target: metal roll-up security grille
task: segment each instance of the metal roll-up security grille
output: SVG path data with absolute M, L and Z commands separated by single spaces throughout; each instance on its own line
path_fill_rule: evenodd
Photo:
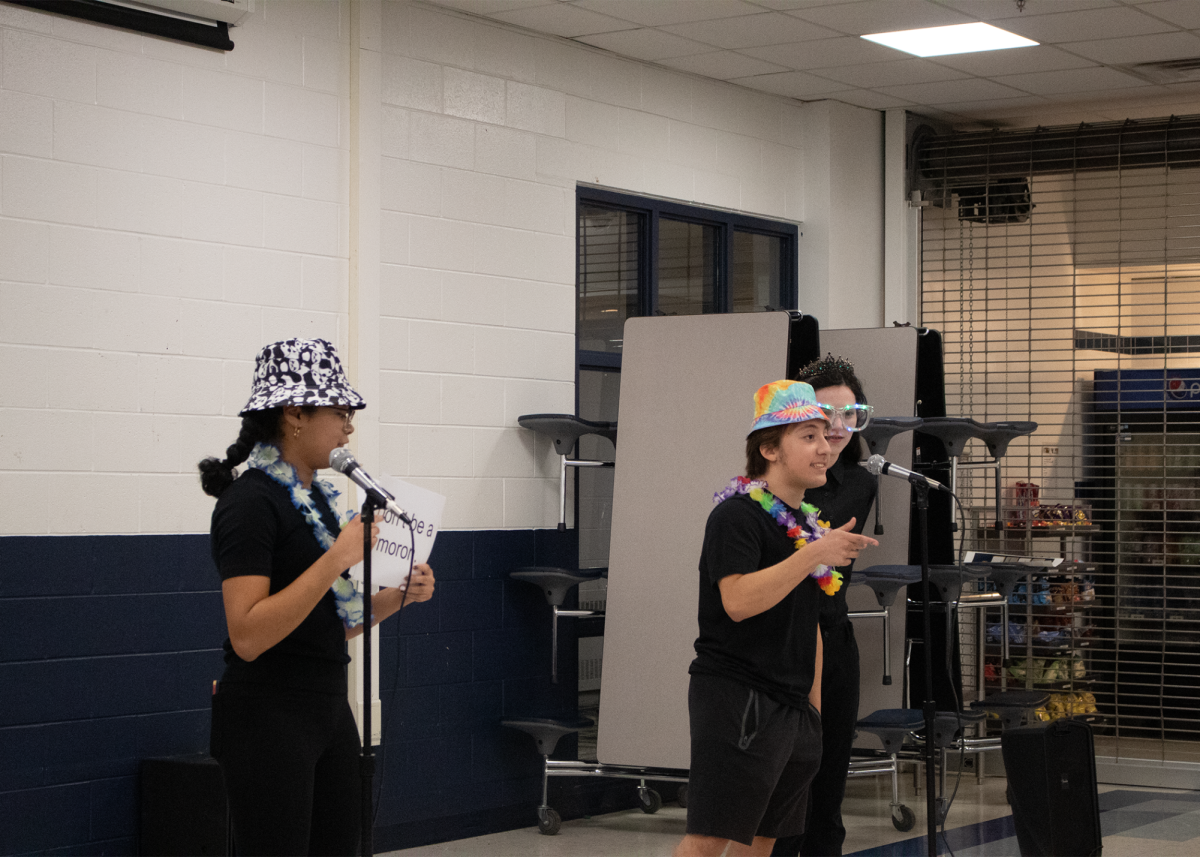
M 994 470 L 959 467 L 957 487 L 968 514 L 958 534 L 964 548 L 996 556 L 1060 559 L 1065 562 L 1012 593 L 1007 628 L 996 611 L 961 611 L 965 695 L 1001 687 L 1041 688 L 1053 695 L 1042 717 L 1087 716 L 1095 722 L 1098 753 L 1142 785 L 1195 783 L 1200 773 L 1200 655 L 1200 116 L 1095 125 L 930 136 L 916 142 L 915 186 L 926 200 L 921 227 L 921 324 L 943 333 L 947 414 L 984 421 L 1031 420 L 1040 424 L 1035 435 L 1014 439 L 1001 461 L 1001 520 L 996 521 Z M 987 460 L 987 449 L 970 443 L 961 462 Z M 1003 660 L 1002 638 L 1008 637 L 1009 659 Z

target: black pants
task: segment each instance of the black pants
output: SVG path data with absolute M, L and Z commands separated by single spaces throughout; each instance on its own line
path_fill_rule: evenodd
M 360 738 L 345 694 L 310 692 L 253 685 L 223 684 L 213 700 L 211 753 L 222 769 L 229 801 L 236 851 L 240 857 L 255 855 L 352 855 L 358 852 L 361 816 Z
M 859 655 L 851 620 L 823 632 L 822 708 L 823 752 L 820 766 L 810 788 L 807 820 L 804 835 L 778 839 L 772 853 L 789 857 L 839 857 L 846 834 L 841 813 L 858 712 L 860 687 Z

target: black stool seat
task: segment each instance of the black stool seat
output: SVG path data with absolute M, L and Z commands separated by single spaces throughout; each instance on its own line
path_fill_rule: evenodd
M 884 751 L 890 755 L 899 752 L 903 744 L 904 739 L 909 733 L 922 729 L 924 725 L 923 713 L 918 709 L 881 709 L 873 712 L 868 716 L 857 721 L 856 728 L 876 735 L 884 745 Z
M 574 449 L 579 437 L 588 434 L 596 434 L 607 438 L 616 446 L 617 423 L 606 421 L 591 421 L 569 414 L 530 414 L 517 417 L 518 425 L 551 437 L 557 453 L 561 455 L 569 455 Z
M 889 607 L 894 603 L 896 594 L 900 587 L 921 581 L 921 567 L 910 565 L 874 565 L 867 568 L 853 571 L 850 585 L 863 584 L 869 586 L 874 593 L 880 607 Z
M 1046 704 L 1049 700 L 1049 694 L 1042 691 L 1012 690 L 991 694 L 983 700 L 971 702 L 972 709 L 998 714 L 1005 728 L 1020 726 L 1026 714 Z
M 930 581 L 934 588 L 934 596 L 937 600 L 947 602 L 955 602 L 960 599 L 963 583 L 984 576 L 984 572 L 976 569 L 979 564 L 970 564 L 962 567 L 955 565 L 930 565 Z
M 961 455 L 968 440 L 974 437 L 984 442 L 992 456 L 996 459 L 1003 457 L 1011 440 L 1019 436 L 1032 434 L 1038 427 L 1037 422 L 1025 421 L 1012 421 L 980 422 L 966 417 L 939 417 L 925 419 L 922 431 L 943 440 L 949 455 L 956 458 Z
M 981 722 L 986 719 L 987 712 L 980 710 L 967 710 L 959 712 L 946 712 L 940 711 L 935 713 L 934 732 L 934 745 L 942 749 L 953 746 L 959 736 L 960 724 L 964 726 Z
M 968 563 L 967 567 L 983 571 L 990 580 L 995 583 L 998 591 L 1007 599 L 1013 592 L 1016 582 L 1035 571 L 1038 567 L 1017 563 Z
M 567 592 L 570 588 L 586 581 L 599 579 L 607 575 L 607 569 L 568 570 L 555 567 L 524 567 L 510 572 L 510 577 L 535 584 L 542 589 L 549 605 L 556 607 L 562 607 Z
M 980 437 L 987 446 L 993 457 L 998 460 L 1004 455 L 1010 442 L 1016 437 L 1032 434 L 1038 427 L 1037 422 L 1027 421 L 1003 421 L 983 424 L 988 428 Z
M 546 756 L 551 755 L 555 750 L 558 740 L 562 737 L 593 725 L 594 721 L 588 718 L 578 716 L 565 718 L 506 718 L 501 721 L 502 725 L 523 731 L 531 735 L 536 742 L 539 752 Z
M 866 428 L 859 432 L 867 443 L 870 453 L 884 455 L 892 437 L 905 432 L 919 429 L 925 421 L 920 417 L 872 417 Z
M 955 458 L 961 455 L 967 441 L 972 438 L 982 438 L 989 429 L 989 424 L 981 423 L 969 418 L 959 417 L 932 417 L 924 420 L 921 431 L 941 439 L 946 447 L 947 454 Z

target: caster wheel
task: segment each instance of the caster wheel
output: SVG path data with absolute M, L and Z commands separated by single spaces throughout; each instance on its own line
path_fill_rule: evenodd
M 677 795 L 677 803 L 682 808 L 687 808 L 688 784 L 684 784 L 679 787 Z
M 561 825 L 561 818 L 557 811 L 548 807 L 544 809 L 539 809 L 539 819 L 538 824 L 539 834 L 550 836 L 555 835 L 560 831 Z
M 659 811 L 663 804 L 662 799 L 659 793 L 653 789 L 649 788 L 638 788 L 638 797 L 639 805 L 642 811 L 647 814 L 653 814 Z
M 892 818 L 893 825 L 898 831 L 905 832 L 912 830 L 915 825 L 916 818 L 914 812 L 906 806 L 901 805 L 893 809 Z

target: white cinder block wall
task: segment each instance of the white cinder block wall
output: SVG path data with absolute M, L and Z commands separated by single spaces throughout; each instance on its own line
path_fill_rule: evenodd
M 194 464 L 202 455 L 220 453 L 237 433 L 236 413 L 247 396 L 253 356 L 265 341 L 292 335 L 323 336 L 345 346 L 348 278 L 345 219 L 348 185 L 344 117 L 348 88 L 342 11 L 337 2 L 258 2 L 256 14 L 234 31 L 237 49 L 226 54 L 0 3 L 0 366 L 0 491 L 6 499 L 0 530 L 4 534 L 206 532 L 211 502 L 198 488 Z
M 380 370 L 384 404 L 381 453 L 389 472 L 404 473 L 449 496 L 448 525 L 473 528 L 551 527 L 557 519 L 557 461 L 550 444 L 515 425 L 522 413 L 574 412 L 575 186 L 588 184 L 790 220 L 802 218 L 801 105 L 615 57 L 610 54 L 413 3 L 387 1 L 382 12 L 383 187 Z
M 476 529 L 546 527 L 557 521 L 557 464 L 550 445 L 515 426 L 519 414 L 574 409 L 575 189 L 579 182 L 794 221 L 804 219 L 804 108 L 795 102 L 614 57 L 604 52 L 399 0 L 382 3 L 378 71 L 381 183 L 378 349 L 362 354 L 350 335 L 350 10 L 336 0 L 257 0 L 254 14 L 232 32 L 237 48 L 227 54 L 0 4 L 0 307 L 0 490 L 7 499 L 0 534 L 205 532 L 212 503 L 196 486 L 195 461 L 232 441 L 258 347 L 290 335 L 328 337 L 378 379 L 379 397 L 361 417 L 378 439 L 377 468 L 448 494 L 447 527 Z

